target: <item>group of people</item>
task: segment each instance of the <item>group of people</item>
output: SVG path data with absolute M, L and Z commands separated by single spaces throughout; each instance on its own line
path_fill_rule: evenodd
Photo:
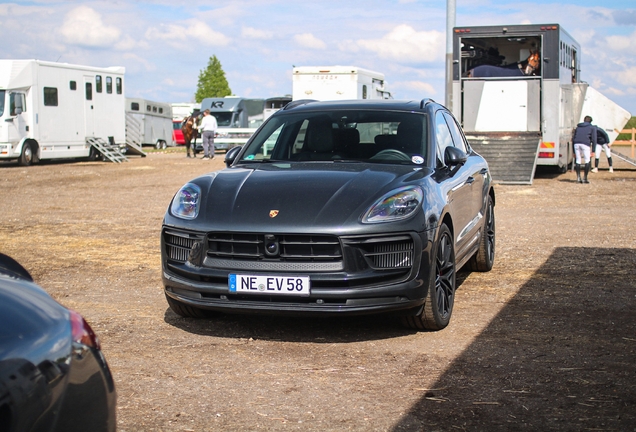
M 215 151 L 214 144 L 214 138 L 218 125 L 215 116 L 211 115 L 209 109 L 203 110 L 203 115 L 197 126 L 197 119 L 195 116 L 191 116 L 185 119 L 183 123 L 182 129 L 184 132 L 184 136 L 186 143 L 186 157 L 190 158 L 191 139 L 194 138 L 196 143 L 196 135 L 187 132 L 195 132 L 198 129 L 201 133 L 203 152 L 204 152 L 203 159 L 210 159 L 214 158 Z M 192 157 L 195 157 L 195 152 L 192 148 Z M 191 129 L 186 132 L 185 128 Z
M 578 124 L 574 132 L 573 139 L 575 158 L 575 169 L 577 176 L 577 183 L 589 183 L 588 176 L 589 172 L 598 172 L 598 168 L 601 151 L 604 151 L 608 160 L 609 168 L 609 173 L 613 172 L 613 165 L 610 146 L 611 146 L 609 137 L 603 128 L 598 127 L 592 124 L 593 119 L 589 115 L 584 117 L 584 121 Z M 591 157 L 593 153 L 595 156 L 595 166 L 591 169 Z M 581 179 L 581 161 L 585 162 L 583 170 L 584 177 Z

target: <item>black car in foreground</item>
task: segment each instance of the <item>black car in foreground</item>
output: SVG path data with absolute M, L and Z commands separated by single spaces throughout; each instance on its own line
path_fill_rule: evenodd
M 113 380 L 96 335 L 81 315 L 60 305 L 35 283 L 27 271 L 11 257 L 0 254 L 0 432 L 48 431 L 52 432 L 81 431 L 104 431 L 111 432 L 116 430 L 116 394 Z
M 459 125 L 447 109 L 427 98 L 421 101 L 369 100 L 323 102 L 294 101 L 268 119 L 243 148 L 232 148 L 226 155 L 226 169 L 193 179 L 176 193 L 164 217 L 161 238 L 163 281 L 168 304 L 175 313 L 187 317 L 205 317 L 209 311 L 291 314 L 365 314 L 387 312 L 398 313 L 410 328 L 438 330 L 448 325 L 453 309 L 457 270 L 466 264 L 476 271 L 490 271 L 495 255 L 495 197 L 487 162 L 470 148 Z

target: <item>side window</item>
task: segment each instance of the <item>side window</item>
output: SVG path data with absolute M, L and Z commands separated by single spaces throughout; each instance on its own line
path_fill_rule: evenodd
M 96 86 L 96 92 L 98 93 L 102 93 L 102 76 L 98 75 L 97 75 L 95 80 Z
M 86 100 L 92 100 L 92 83 L 86 81 L 85 86 Z
M 455 120 L 452 116 L 447 113 L 443 113 L 445 117 L 451 133 L 455 147 L 459 148 L 466 153 L 468 153 L 468 147 L 465 138 Z
M 149 105 L 147 105 L 146 110 L 147 108 L 147 112 L 151 112 L 151 106 Z
M 71 81 L 70 80 L 69 85 L 70 90 L 75 91 L 77 89 L 77 85 L 76 81 Z
M 112 94 L 113 89 L 112 82 L 112 77 L 108 76 L 106 78 L 106 93 L 111 94 Z
M 444 165 L 444 154 L 446 147 L 453 146 L 452 136 L 445 119 L 442 111 L 437 111 L 435 118 L 435 122 L 436 146 L 438 162 L 442 165 Z
M 158 107 L 154 106 L 153 105 L 152 110 L 155 114 L 157 112 L 157 108 Z
M 122 78 L 117 77 L 116 80 L 116 93 L 118 94 L 122 94 L 123 89 L 123 85 Z
M 14 116 L 26 111 L 26 99 L 24 93 L 10 93 L 9 103 L 10 105 L 10 110 L 9 115 Z
M 362 99 L 367 99 L 367 87 L 368 86 L 364 85 L 362 87 Z
M 159 113 L 162 114 L 163 112 L 163 108 L 161 107 L 159 107 Z
M 139 103 L 135 102 L 132 102 L 131 105 L 131 110 L 134 111 L 139 111 L 140 108 Z
M 58 106 L 58 95 L 57 88 L 48 87 L 44 87 L 43 90 L 44 95 L 43 93 L 44 99 L 43 97 L 44 105 L 47 106 Z

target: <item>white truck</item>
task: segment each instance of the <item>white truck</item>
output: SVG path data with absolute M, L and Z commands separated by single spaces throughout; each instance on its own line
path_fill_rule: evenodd
M 158 149 L 164 149 L 169 145 L 174 147 L 173 134 L 173 119 L 172 106 L 167 103 L 157 102 L 139 98 L 126 98 L 126 130 L 128 138 L 136 142 L 141 146 L 152 146 Z M 130 136 L 134 133 L 134 137 Z
M 22 165 L 29 165 L 45 159 L 78 158 L 98 158 L 101 154 L 99 148 L 125 146 L 125 127 L 124 67 L 101 68 L 35 60 L 0 60 L 0 160 L 17 160 Z
M 391 94 L 387 89 L 384 74 L 352 66 L 305 66 L 293 68 L 292 83 L 292 100 L 306 99 L 321 100 L 374 99 L 391 99 Z
M 572 133 L 577 124 L 584 115 L 592 115 L 594 123 L 606 129 L 621 129 L 630 118 L 629 113 L 608 99 L 597 97 L 599 93 L 581 81 L 580 59 L 581 47 L 559 24 L 531 24 L 526 25 L 472 26 L 454 28 L 452 102 L 452 112 L 461 123 L 472 147 L 488 160 L 494 181 L 501 183 L 531 184 L 537 165 L 552 166 L 564 173 L 573 160 Z M 520 72 L 531 54 L 539 51 L 539 66 L 530 73 Z M 593 114 L 600 106 L 595 107 L 602 99 L 604 104 L 603 125 L 597 122 L 602 116 Z M 513 77 L 511 70 L 519 73 Z M 478 70 L 489 72 L 482 75 Z M 616 138 L 613 131 L 610 137 Z
M 265 99 L 253 99 L 234 96 L 228 96 L 221 98 L 206 98 L 201 101 L 201 112 L 209 109 L 212 115 L 216 118 L 218 126 L 215 136 L 215 149 L 226 151 L 233 147 L 245 144 L 264 120 L 265 103 Z M 197 152 L 202 151 L 202 146 L 198 143 L 195 150 Z

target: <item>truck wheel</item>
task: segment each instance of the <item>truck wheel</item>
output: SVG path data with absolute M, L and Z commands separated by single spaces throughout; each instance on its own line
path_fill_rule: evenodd
M 484 226 L 478 250 L 469 262 L 470 269 L 474 271 L 485 272 L 489 271 L 493 268 L 495 253 L 495 225 L 494 206 L 491 198 L 489 194 L 487 205 Z
M 423 306 L 419 307 L 415 315 L 402 317 L 402 321 L 405 326 L 413 329 L 440 330 L 444 328 L 449 324 L 452 314 L 456 284 L 456 276 L 455 259 L 452 235 L 446 224 L 442 224 L 440 228 L 439 239 L 436 246 L 434 264 L 431 271 L 428 293 Z
M 182 303 L 172 298 L 166 294 L 166 299 L 171 310 L 178 315 L 182 317 L 191 318 L 204 318 L 212 316 L 211 312 L 206 310 L 193 307 Z
M 24 166 L 28 166 L 32 164 L 34 160 L 33 148 L 31 143 L 26 141 L 23 145 L 22 152 L 20 156 L 18 161 L 19 165 Z

